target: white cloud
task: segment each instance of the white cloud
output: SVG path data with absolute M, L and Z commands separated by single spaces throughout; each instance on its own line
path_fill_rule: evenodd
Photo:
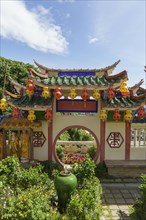
M 98 40 L 98 38 L 97 37 L 93 37 L 89 36 L 89 44 L 93 44 L 97 42 Z
M 35 11 L 41 14 L 42 15 L 47 15 L 49 13 L 49 9 L 42 6 L 43 5 L 38 5 Z
M 10 39 L 14 39 L 18 41 L 22 42 L 26 44 L 30 47 L 36 50 L 44 52 L 48 52 L 58 54 L 65 53 L 68 47 L 68 43 L 62 33 L 61 28 L 62 27 L 55 25 L 52 19 L 52 18 L 46 16 L 50 10 L 45 8 L 40 6 L 35 9 L 41 11 L 41 15 L 35 11 L 31 11 L 27 9 L 25 3 L 22 1 L 8 1 L 6 0 L 1 2 L 1 31 L 0 35 L 4 38 Z
M 68 12 L 66 15 L 66 18 L 70 18 L 70 14 Z
M 66 2 L 71 3 L 75 2 L 75 0 L 56 0 L 60 3 L 62 3 Z

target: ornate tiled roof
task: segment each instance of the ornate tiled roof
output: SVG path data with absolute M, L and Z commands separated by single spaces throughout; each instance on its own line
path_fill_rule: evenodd
M 10 104 L 12 106 L 17 106 L 21 108 L 23 110 L 27 110 L 31 108 L 33 108 L 35 110 L 46 110 L 46 107 L 51 106 L 52 102 L 52 98 L 54 97 L 49 97 L 46 99 L 44 99 L 44 98 L 40 96 L 38 97 L 33 95 L 32 97 L 27 97 L 29 96 L 25 95 L 24 96 L 18 99 L 9 99 L 8 104 Z
M 143 104 L 143 100 L 141 103 L 141 100 L 133 100 L 129 97 L 122 97 L 118 98 L 116 97 L 111 100 L 103 100 L 103 107 L 106 107 L 106 109 L 109 108 L 109 109 L 114 108 L 125 108 L 123 109 L 129 108 L 134 109 L 142 104 Z M 146 102 L 146 99 L 145 100 Z
M 88 71 L 92 72 L 101 73 L 105 74 L 103 73 L 108 72 L 108 74 L 111 74 L 112 72 L 118 64 L 121 61 L 119 60 L 113 64 L 108 66 L 104 68 L 95 69 L 97 68 L 91 69 L 60 69 L 48 68 L 42 65 L 35 61 L 34 62 L 42 73 L 46 74 L 44 75 L 48 74 L 48 76 L 51 76 L 52 72 L 54 73 L 63 72 L 61 71 L 66 72 L 83 72 L 81 71 L 90 72 Z
M 124 109 L 129 108 L 134 109 L 140 106 L 140 105 L 144 105 L 146 102 L 146 90 L 140 87 L 137 91 L 136 95 L 135 96 L 133 95 L 129 95 L 131 96 L 124 97 L 119 94 L 118 94 L 112 99 L 111 100 L 107 98 L 103 98 L 102 103 L 103 101 L 103 107 L 106 107 L 106 109 L 122 108 Z M 141 94 L 140 92 L 141 90 Z
M 73 87 L 71 86 L 80 87 L 88 86 L 93 87 L 97 87 L 99 90 L 105 87 L 111 86 L 115 87 L 115 86 L 117 87 L 121 81 L 123 79 L 127 78 L 127 72 L 125 71 L 122 72 L 113 76 L 75 76 L 69 77 L 71 76 L 54 76 L 46 78 L 45 79 L 37 76 L 31 75 L 34 80 L 35 84 L 40 86 L 42 87 L 45 85 L 49 86 L 49 88 L 55 88 L 59 86 L 64 87 Z
M 6 95 L 10 95 L 9 104 L 12 106 L 18 106 L 25 110 L 32 108 L 38 110 L 44 110 L 49 105 L 51 105 L 53 97 L 53 92 L 57 87 L 61 87 L 63 96 L 67 96 L 66 95 L 73 86 L 77 90 L 77 95 L 80 96 L 80 92 L 86 87 L 90 92 L 89 96 L 95 88 L 101 91 L 101 96 L 102 106 L 108 109 L 120 108 L 124 109 L 128 108 L 135 109 L 146 102 L 146 90 L 139 86 L 143 83 L 143 79 L 137 84 L 130 88 L 130 95 L 126 97 L 122 96 L 119 90 L 119 86 L 122 80 L 128 79 L 127 72 L 125 71 L 119 73 L 114 75 L 110 75 L 112 71 L 120 61 L 117 62 L 110 66 L 104 68 L 98 69 L 64 69 L 66 70 L 58 69 L 50 69 L 43 66 L 35 62 L 38 67 L 42 72 L 38 72 L 32 69 L 29 70 L 29 77 L 33 78 L 35 86 L 34 90 L 34 94 L 30 97 L 27 96 L 25 91 L 27 87 L 22 86 L 12 79 L 11 81 L 14 85 L 16 89 L 18 94 L 13 94 L 7 91 L 6 90 Z M 42 89 L 39 87 L 43 87 L 47 86 L 51 91 L 52 97 L 45 99 L 41 96 Z M 111 99 L 107 98 L 107 90 L 111 85 L 115 90 L 116 96 Z M 37 89 L 40 89 L 38 94 Z

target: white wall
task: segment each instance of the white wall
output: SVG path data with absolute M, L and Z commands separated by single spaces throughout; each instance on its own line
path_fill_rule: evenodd
M 33 148 L 34 152 L 34 159 L 42 161 L 44 160 L 48 160 L 48 122 L 46 121 L 42 121 L 42 127 L 37 128 L 36 127 L 34 131 L 42 131 L 44 135 L 46 138 L 46 140 L 43 146 L 41 147 L 35 147 Z
M 125 123 L 121 122 L 107 122 L 106 125 L 105 143 L 105 160 L 125 160 Z M 108 137 L 111 132 L 120 132 L 122 137 L 123 137 L 124 141 L 122 144 L 120 148 L 111 148 L 107 142 L 107 139 Z

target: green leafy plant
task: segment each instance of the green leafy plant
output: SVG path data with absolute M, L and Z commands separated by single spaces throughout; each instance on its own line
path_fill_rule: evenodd
M 106 175 L 107 175 L 107 168 L 105 163 L 104 162 L 100 162 L 102 163 L 97 164 L 95 168 L 95 175 L 98 177 L 102 177 Z
M 134 203 L 131 215 L 132 219 L 136 220 L 137 219 L 142 220 L 146 219 L 146 175 L 142 175 L 141 178 L 140 190 L 141 192 L 141 198 L 139 199 Z
M 43 165 L 43 171 L 47 173 L 51 179 L 55 177 L 53 176 L 57 174 L 61 171 L 61 166 L 55 162 L 53 161 L 49 161 L 47 160 L 40 163 Z
M 59 219 L 60 215 L 60 214 L 57 210 L 57 209 L 52 207 L 51 204 L 50 200 L 53 192 L 52 191 L 47 189 L 46 186 L 40 186 L 42 187 L 35 186 L 23 192 L 17 196 L 13 196 L 8 199 L 6 207 L 3 210 L 3 214 L 1 218 L 1 219 L 6 220 L 17 220 L 15 219 L 24 220 L 39 220 L 37 219 L 46 220 L 54 220 Z
M 61 161 L 64 155 L 63 151 L 63 147 L 61 145 L 57 145 L 56 147 L 56 151 L 57 155 L 58 156 Z
M 96 146 L 94 145 L 90 147 L 87 152 L 91 158 L 92 159 L 94 159 L 96 152 Z
M 72 168 L 72 172 L 76 175 L 77 178 L 79 183 L 82 183 L 84 179 L 84 178 L 91 179 L 94 175 L 95 177 L 95 164 L 93 160 L 92 160 L 88 154 L 87 153 L 85 160 L 82 161 L 84 162 L 79 162 L 74 164 Z
M 101 191 L 101 186 L 98 179 L 95 177 L 91 179 L 84 179 L 83 182 L 75 192 L 72 196 L 70 201 L 68 205 L 68 216 L 70 220 L 98 220 L 100 219 L 101 211 L 101 200 L 100 200 L 102 189 Z

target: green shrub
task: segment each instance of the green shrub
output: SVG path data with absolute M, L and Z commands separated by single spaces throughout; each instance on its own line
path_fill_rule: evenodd
M 71 220 L 98 220 L 100 219 L 101 211 L 101 199 L 100 201 L 101 193 L 101 186 L 98 179 L 95 177 L 91 179 L 84 179 L 83 183 L 75 192 L 72 196 L 70 201 L 68 205 L 67 214 L 68 218 Z
M 75 163 L 72 168 L 72 171 L 76 176 L 79 183 L 82 183 L 85 178 L 89 179 L 95 176 L 95 164 L 93 160 L 92 160 L 88 154 L 87 153 L 85 160 L 82 162 Z
M 95 175 L 98 177 L 103 177 L 101 176 L 107 175 L 107 168 L 105 163 L 104 162 L 100 162 L 102 163 L 97 164 L 95 168 Z
M 141 198 L 137 200 L 133 206 L 133 211 L 132 215 L 133 219 L 143 220 L 146 219 L 146 175 L 142 175 L 141 178 L 140 190 L 141 192 Z
M 35 186 L 29 189 L 28 189 L 17 196 L 13 196 L 8 199 L 6 207 L 3 210 L 3 214 L 0 219 L 7 220 L 41 220 L 55 220 L 59 219 L 61 213 L 57 212 L 57 209 L 52 207 L 50 201 L 52 194 L 52 190 L 48 190 L 45 186 L 37 187 L 39 186 Z
M 48 161 L 44 161 L 41 163 L 43 166 L 43 171 L 47 173 L 51 179 L 55 177 L 53 176 L 57 174 L 61 171 L 61 166 L 55 162 L 54 161 L 50 161 L 46 160 Z
M 63 147 L 61 145 L 57 145 L 56 150 L 57 156 L 58 156 L 61 161 L 64 155 L 63 151 Z
M 96 152 L 96 148 L 94 144 L 93 146 L 89 148 L 87 152 L 91 158 L 92 159 L 94 159 Z

